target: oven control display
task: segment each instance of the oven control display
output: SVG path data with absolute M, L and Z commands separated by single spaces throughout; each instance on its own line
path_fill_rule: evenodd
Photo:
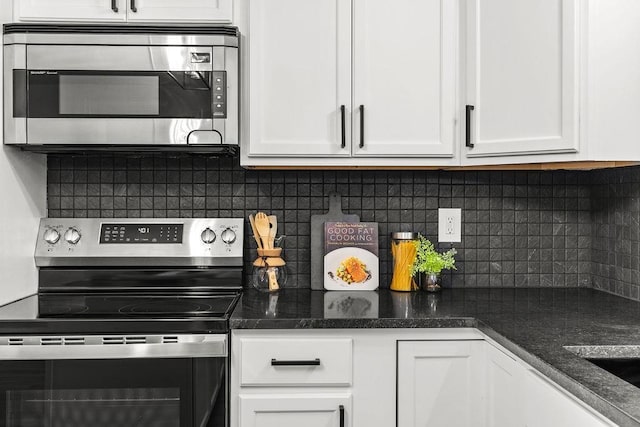
M 183 242 L 183 224 L 102 224 L 101 228 L 100 239 L 100 244 L 179 244 Z

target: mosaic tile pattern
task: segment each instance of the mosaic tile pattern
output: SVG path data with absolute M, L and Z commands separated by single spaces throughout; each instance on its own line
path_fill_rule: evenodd
M 309 287 L 309 240 L 311 215 L 324 213 L 328 208 L 327 193 L 336 191 L 343 195 L 343 211 L 360 215 L 362 221 L 378 221 L 380 229 L 382 287 L 388 287 L 390 279 L 389 233 L 396 230 L 421 232 L 436 242 L 438 208 L 463 208 L 462 242 L 454 245 L 458 251 L 457 271 L 444 275 L 445 286 L 464 287 L 556 287 L 591 286 L 591 207 L 589 173 L 584 172 L 368 171 L 254 171 L 241 169 L 237 159 L 220 159 L 197 156 L 174 157 L 170 155 L 128 156 L 62 156 L 50 155 L 48 159 L 48 216 L 53 217 L 245 217 L 260 210 L 279 216 L 279 230 L 287 235 L 285 253 L 290 275 L 287 287 Z M 254 242 L 245 238 L 245 249 L 249 259 L 255 256 Z M 443 250 L 451 245 L 440 245 Z
M 636 300 L 640 300 L 640 167 L 623 168 L 592 172 L 592 248 L 593 286 L 598 289 Z

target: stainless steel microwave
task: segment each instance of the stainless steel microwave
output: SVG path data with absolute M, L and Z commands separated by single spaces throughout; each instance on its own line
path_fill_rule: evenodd
M 236 27 L 187 27 L 108 25 L 62 25 L 6 24 L 4 31 L 4 143 L 37 151 L 112 150 L 116 151 L 163 150 L 230 152 L 237 150 L 239 139 L 239 35 Z

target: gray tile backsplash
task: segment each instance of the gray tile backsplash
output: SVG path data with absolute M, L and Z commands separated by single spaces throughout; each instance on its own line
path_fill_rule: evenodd
M 636 300 L 640 300 L 640 166 L 592 172 L 592 249 L 593 287 Z
M 175 157 L 157 154 L 141 156 L 66 156 L 50 155 L 48 159 L 48 216 L 56 217 L 245 217 L 259 210 L 278 215 L 282 232 L 286 235 L 286 257 L 290 273 L 288 287 L 309 287 L 309 227 L 311 214 L 325 213 L 328 207 L 327 193 L 335 191 L 343 195 L 343 211 L 359 214 L 363 221 L 378 221 L 380 228 L 382 287 L 388 287 L 390 270 L 389 233 L 398 230 L 420 231 L 433 241 L 437 240 L 437 208 L 463 208 L 463 242 L 454 245 L 459 252 L 456 271 L 445 276 L 445 286 L 466 287 L 558 287 L 591 286 L 591 259 L 592 237 L 602 232 L 602 228 L 592 229 L 592 203 L 588 172 L 523 172 L 368 171 L 257 171 L 241 169 L 237 159 L 220 159 L 197 156 Z M 621 274 L 632 276 L 631 257 L 621 255 L 613 260 L 621 265 Z M 619 230 L 607 225 L 606 249 L 597 245 L 598 250 L 618 249 L 611 232 Z M 607 221 L 625 217 L 626 204 L 620 200 L 620 210 L 607 215 Z M 244 239 L 248 261 L 256 254 L 252 239 Z M 638 253 L 637 228 L 634 251 Z M 634 199 L 637 225 L 637 194 Z M 612 197 L 607 183 L 606 198 Z M 631 256 L 631 239 L 628 250 Z

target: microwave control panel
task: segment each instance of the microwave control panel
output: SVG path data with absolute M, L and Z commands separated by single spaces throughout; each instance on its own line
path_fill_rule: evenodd
M 213 118 L 227 118 L 226 75 L 226 71 L 213 71 L 212 74 L 213 109 Z

